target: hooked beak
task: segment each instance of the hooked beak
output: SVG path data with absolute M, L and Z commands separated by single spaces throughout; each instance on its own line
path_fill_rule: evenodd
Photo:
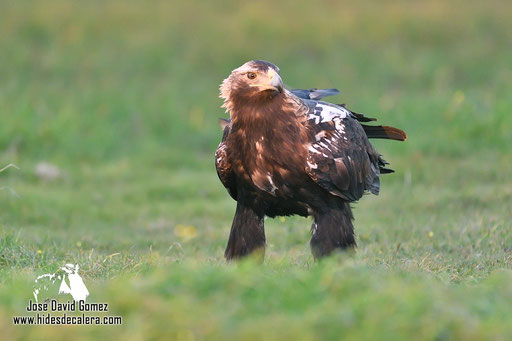
M 283 91 L 283 83 L 281 78 L 277 72 L 273 71 L 273 75 L 272 76 L 270 85 L 277 91 L 280 93 L 284 92 Z

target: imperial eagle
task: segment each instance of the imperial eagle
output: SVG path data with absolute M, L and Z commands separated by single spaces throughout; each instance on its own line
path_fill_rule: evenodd
M 323 97 L 340 93 L 335 89 L 285 90 L 279 72 L 279 68 L 271 63 L 255 59 L 234 70 L 220 85 L 220 96 L 224 101 L 223 106 L 230 115 L 230 119 L 223 122 L 224 133 L 215 155 L 218 176 L 237 205 L 225 254 L 228 260 L 244 256 L 256 250 L 265 249 L 264 217 L 296 215 L 313 217 L 311 248 L 315 259 L 329 254 L 335 250 L 356 246 L 350 203 L 359 200 L 366 191 L 378 195 L 380 188 L 379 175 L 393 171 L 385 167 L 387 163 L 369 142 L 369 138 L 384 138 L 404 141 L 407 135 L 399 129 L 385 126 L 371 126 L 360 123 L 376 120 L 351 111 L 344 106 L 321 101 Z

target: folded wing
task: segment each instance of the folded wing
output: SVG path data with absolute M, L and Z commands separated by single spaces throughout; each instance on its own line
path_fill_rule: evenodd
M 228 157 L 227 150 L 226 139 L 229 134 L 231 129 L 231 125 L 229 120 L 221 119 L 219 123 L 223 129 L 223 137 L 216 151 L 215 156 L 215 163 L 218 176 L 224 186 L 227 190 L 230 195 L 233 199 L 237 200 L 236 181 L 235 175 L 232 169 L 232 164 Z
M 371 145 L 361 124 L 355 119 L 350 111 L 343 107 L 324 102 L 316 102 L 310 109 L 308 115 L 309 128 L 314 135 L 314 139 L 309 146 L 309 155 L 307 160 L 306 171 L 312 179 L 329 192 L 350 201 L 355 201 L 361 198 L 366 189 L 377 195 L 380 187 L 379 177 L 381 166 L 385 166 L 385 161 L 381 159 L 379 155 Z

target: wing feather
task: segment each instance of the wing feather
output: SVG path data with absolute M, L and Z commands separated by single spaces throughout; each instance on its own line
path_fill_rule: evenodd
M 316 139 L 310 143 L 306 168 L 307 172 L 314 181 L 332 194 L 343 198 L 349 201 L 357 201 L 367 189 L 376 195 L 379 191 L 379 177 L 380 173 L 379 162 L 380 158 L 369 142 L 364 130 L 360 123 L 353 117 L 348 109 L 325 102 L 317 102 L 315 106 L 311 106 L 308 115 L 309 126 Z
M 300 98 L 310 100 L 321 100 L 322 98 L 337 95 L 341 92 L 337 89 L 332 88 L 330 89 L 321 89 L 313 88 L 308 90 L 306 89 L 297 89 L 291 90 L 291 93 Z
M 231 130 L 231 122 L 225 120 L 223 121 L 228 123 L 224 125 L 224 130 L 223 137 L 216 151 L 215 156 L 215 163 L 218 176 L 224 186 L 227 190 L 230 195 L 233 199 L 237 200 L 236 182 L 236 178 L 232 168 L 232 164 L 228 156 L 226 140 Z

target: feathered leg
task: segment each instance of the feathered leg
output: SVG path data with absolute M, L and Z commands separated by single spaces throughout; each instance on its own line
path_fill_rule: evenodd
M 250 208 L 238 202 L 226 250 L 225 251 L 225 258 L 229 260 L 245 256 L 256 250 L 260 251 L 262 256 L 264 256 L 265 243 L 264 222 L 263 216 L 259 216 Z
M 349 247 L 355 247 L 356 243 L 354 233 L 352 222 L 353 217 L 352 214 L 351 209 L 348 203 L 344 203 L 338 208 L 332 208 L 319 212 L 314 215 L 314 221 L 312 227 L 312 238 L 310 242 L 311 249 L 314 257 L 316 259 L 326 256 L 336 249 L 345 249 Z

